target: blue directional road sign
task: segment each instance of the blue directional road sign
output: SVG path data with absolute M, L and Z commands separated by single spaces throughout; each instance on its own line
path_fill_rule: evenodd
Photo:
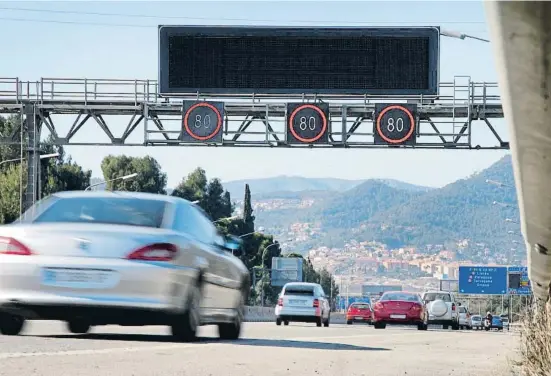
M 371 300 L 369 297 L 361 296 L 350 296 L 349 295 L 348 300 L 346 296 L 338 296 L 337 303 L 336 301 L 337 309 L 342 310 L 344 310 L 353 303 L 359 302 L 364 303 L 371 304 Z
M 528 275 L 528 268 L 524 266 L 510 266 L 508 269 L 508 293 L 512 295 L 531 295 L 532 293 L 530 281 Z
M 507 286 L 508 276 L 507 267 L 481 266 L 459 266 L 459 292 L 463 294 L 499 295 L 503 295 L 507 293 Z

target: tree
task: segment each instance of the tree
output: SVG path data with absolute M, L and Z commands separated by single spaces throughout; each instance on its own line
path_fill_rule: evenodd
M 11 138 L 11 144 L 4 144 L 0 145 L 0 161 L 4 161 L 13 159 L 20 158 L 21 154 L 21 135 L 20 131 L 21 123 L 21 117 L 18 115 L 12 115 L 6 118 L 0 116 L 0 137 L 4 138 Z
M 207 189 L 207 178 L 205 170 L 199 167 L 198 167 L 185 178 L 181 180 L 172 193 L 172 195 L 178 197 L 191 201 L 199 201 L 200 206 L 204 202 Z
M 231 200 L 228 206 L 226 199 L 226 193 L 229 197 L 229 192 L 225 192 L 220 180 L 218 178 L 214 178 L 208 183 L 207 187 L 203 202 L 201 202 L 201 206 L 210 217 L 214 221 L 224 218 L 230 217 L 232 214 L 232 209 Z
M 254 228 L 254 222 L 255 218 L 252 213 L 253 213 L 251 198 L 251 194 L 250 189 L 248 184 L 246 184 L 245 187 L 244 205 L 243 212 L 243 218 L 246 228 L 247 232 L 251 232 L 255 231 Z
M 131 157 L 123 155 L 117 156 L 109 155 L 102 160 L 101 167 L 105 181 L 135 173 L 139 174 L 135 178 L 123 181 L 120 180 L 107 183 L 107 189 L 112 190 L 116 189 L 121 190 L 162 194 L 166 194 L 167 175 L 163 173 L 159 164 L 155 159 L 149 156 L 141 157 Z
M 25 149 L 25 143 L 21 144 L 21 118 L 16 115 L 6 118 L 0 117 L 0 134 L 4 137 L 11 137 L 12 144 L 0 144 L 0 161 L 19 159 L 15 162 L 0 164 L 0 223 L 9 223 L 19 217 L 21 194 L 26 189 L 27 179 L 27 166 L 25 162 L 20 161 L 22 148 Z M 83 190 L 89 185 L 91 172 L 83 170 L 80 166 L 71 160 L 70 156 L 66 156 L 63 147 L 54 144 L 54 140 L 52 136 L 39 144 L 39 154 L 46 154 L 59 153 L 59 157 L 40 160 L 40 190 L 42 197 L 63 190 Z
M 20 187 L 21 171 L 26 168 L 20 164 L 14 164 L 16 165 L 11 165 L 5 170 L 0 172 L 0 223 L 4 224 L 12 222 L 18 218 L 20 214 Z M 23 175 L 23 190 L 26 185 L 26 175 Z
M 91 170 L 85 170 L 73 161 L 71 157 L 66 155 L 63 147 L 55 145 L 52 135 L 41 145 L 41 152 L 45 154 L 59 153 L 59 157 L 40 160 L 41 166 L 41 191 L 43 197 L 59 191 L 84 190 L 90 185 L 91 174 Z
M 235 209 L 235 206 L 231 199 L 231 196 L 229 191 L 225 191 L 223 196 L 222 203 L 223 206 L 226 213 L 229 213 L 228 216 L 231 216 L 233 213 Z

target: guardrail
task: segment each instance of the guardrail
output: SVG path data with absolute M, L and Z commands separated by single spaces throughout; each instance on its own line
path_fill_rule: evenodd
M 159 94 L 159 86 L 157 80 L 139 79 L 105 79 L 83 78 L 58 78 L 44 77 L 34 81 L 28 81 L 15 78 L 0 77 L 0 102 L 19 103 L 23 101 L 32 101 L 40 103 L 65 101 L 70 102 L 82 102 L 86 104 L 126 102 L 137 105 L 144 102 L 153 103 L 163 103 L 166 99 Z M 188 98 L 218 98 L 241 99 L 245 97 L 251 99 L 260 99 L 317 98 L 360 101 L 368 103 L 384 100 L 412 100 L 429 103 L 436 99 L 437 104 L 446 104 L 450 106 L 464 107 L 468 104 L 482 106 L 501 103 L 499 91 L 497 83 L 470 81 L 461 85 L 454 82 L 440 82 L 439 87 L 439 93 L 436 97 L 432 96 L 404 95 L 320 95 L 306 94 L 272 95 L 260 93 L 252 93 L 248 95 L 222 94 L 184 93 L 178 96 Z

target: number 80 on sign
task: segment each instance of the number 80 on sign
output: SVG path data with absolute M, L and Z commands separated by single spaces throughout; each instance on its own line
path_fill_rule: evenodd
M 374 115 L 374 143 L 378 145 L 380 144 L 393 145 L 415 144 L 416 138 L 416 123 L 417 105 L 411 104 L 376 104 Z
M 186 101 L 183 105 L 182 130 L 180 136 L 180 141 L 191 143 L 222 143 L 222 131 L 224 112 L 224 104 L 221 102 L 194 102 Z
M 316 144 L 328 142 L 329 120 L 329 108 L 327 104 L 319 103 L 315 104 L 293 103 L 287 103 L 287 142 L 290 144 Z

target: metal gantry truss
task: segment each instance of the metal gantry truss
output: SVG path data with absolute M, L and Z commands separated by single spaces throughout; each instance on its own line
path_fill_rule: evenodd
M 22 81 L 17 78 L 0 79 L 0 115 L 17 114 L 21 116 L 21 126 L 12 134 L 0 134 L 0 144 L 24 144 L 28 165 L 28 185 L 25 197 L 26 206 L 36 201 L 36 189 L 39 166 L 36 155 L 40 141 L 49 133 L 56 145 L 172 146 L 265 147 L 358 148 L 385 148 L 398 146 L 375 145 L 373 138 L 373 114 L 376 103 L 416 103 L 419 111 L 415 145 L 402 145 L 397 147 L 436 149 L 508 149 L 510 145 L 489 120 L 504 117 L 496 83 L 475 83 L 468 77 L 458 76 L 451 82 L 441 84 L 438 97 L 408 96 L 325 96 L 307 95 L 271 96 L 260 93 L 243 96 L 222 95 L 214 97 L 192 92 L 168 99 L 158 95 L 158 83 L 154 80 L 128 80 L 43 78 L 38 81 Z M 329 140 L 327 144 L 305 145 L 290 145 L 286 140 L 286 103 L 327 103 L 330 109 Z M 184 100 L 224 101 L 224 118 L 222 143 L 183 143 L 179 138 L 182 128 L 182 105 Z M 476 137 L 485 131 L 490 141 L 480 144 Z M 96 123 L 96 130 L 91 132 L 90 123 Z

